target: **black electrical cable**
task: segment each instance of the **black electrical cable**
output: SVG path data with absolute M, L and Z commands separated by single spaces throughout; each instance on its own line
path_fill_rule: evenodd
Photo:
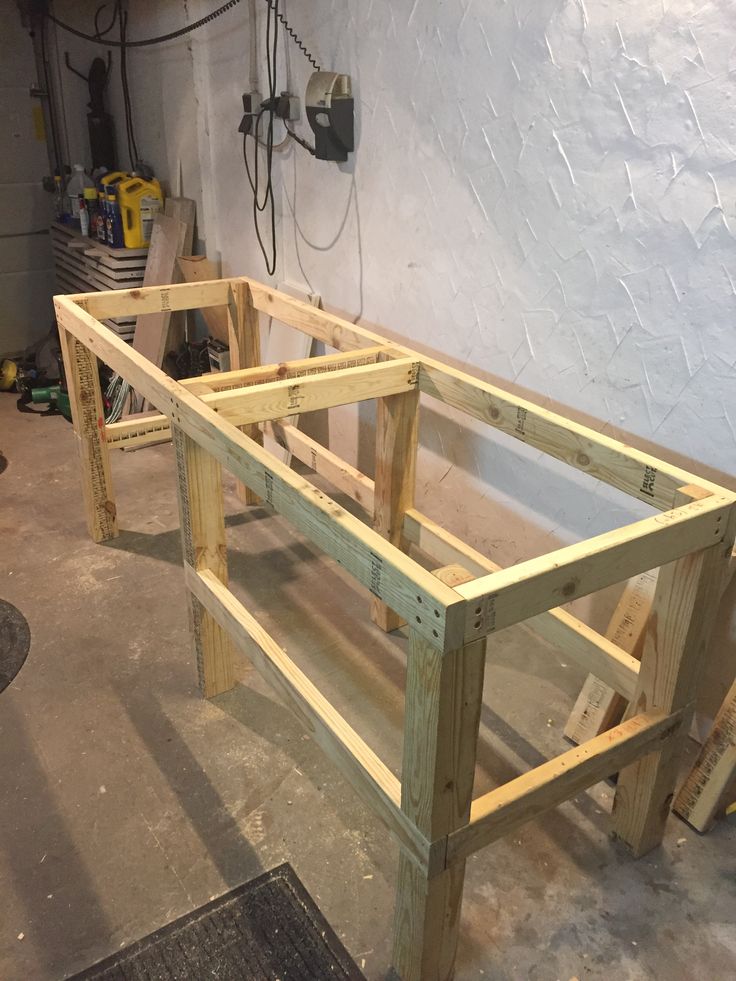
M 227 2 L 209 14 L 190 24 L 167 34 L 140 40 L 128 40 L 125 45 L 130 48 L 155 45 L 182 37 L 211 22 L 239 4 L 242 0 L 229 0 Z M 85 40 L 110 46 L 120 47 L 120 42 L 104 39 L 103 32 L 98 35 L 91 35 L 70 26 L 47 11 L 45 16 L 62 29 Z M 290 25 L 285 16 L 280 12 L 276 12 L 277 18 L 291 38 L 317 72 L 321 70 L 319 64 Z M 273 10 L 275 0 L 265 0 L 270 10 Z M 102 8 L 98 8 L 98 13 Z
M 302 52 L 305 57 L 316 71 L 321 71 L 321 67 L 289 24 L 285 16 L 277 10 L 275 12 L 278 20 L 297 46 Z M 265 0 L 269 7 L 273 7 L 273 0 Z
M 61 151 L 61 141 L 58 131 L 56 119 L 51 97 L 52 88 L 49 73 L 49 67 L 46 44 L 46 24 L 43 20 L 39 25 L 41 54 L 44 79 L 44 93 L 43 97 L 46 101 L 47 107 L 47 114 L 51 130 L 51 136 L 54 158 L 56 162 L 56 169 L 63 182 L 65 179 L 63 164 L 63 159 Z
M 316 155 L 316 148 L 299 136 L 285 124 L 286 131 L 291 139 L 292 139 L 308 151 L 312 155 Z
M 109 34 L 116 22 L 118 14 L 119 3 L 117 1 L 114 5 L 112 18 L 108 27 L 104 30 L 100 30 L 99 25 L 99 18 L 102 12 L 108 4 L 101 4 L 95 12 L 94 19 L 95 32 L 94 39 L 98 41 L 105 37 L 105 35 Z
M 275 218 L 275 205 L 272 176 L 274 123 L 277 103 L 277 59 L 279 27 L 278 22 L 278 0 L 268 3 L 268 13 L 266 27 L 266 52 L 268 87 L 268 97 L 262 104 L 254 122 L 253 136 L 254 146 L 254 159 L 252 172 L 248 161 L 247 148 L 247 136 L 244 135 L 243 153 L 246 170 L 253 195 L 253 221 L 257 240 L 264 259 L 268 275 L 274 275 L 277 261 L 277 252 Z M 262 200 L 260 200 L 259 149 L 261 120 L 267 113 L 268 119 L 265 140 L 266 168 L 266 185 Z M 268 246 L 264 242 L 260 226 L 259 215 L 268 209 L 270 218 L 270 242 Z
M 127 69 L 127 26 L 128 16 L 127 11 L 122 11 L 119 1 L 116 5 L 119 22 L 120 42 L 120 70 L 126 128 L 127 142 L 131 168 L 135 170 L 140 158 L 135 135 Z

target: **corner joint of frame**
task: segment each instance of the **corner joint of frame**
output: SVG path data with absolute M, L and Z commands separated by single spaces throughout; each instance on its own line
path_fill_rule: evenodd
M 428 879 L 432 879 L 443 873 L 447 869 L 448 835 L 444 835 L 439 838 L 427 843 L 426 864 L 425 872 Z

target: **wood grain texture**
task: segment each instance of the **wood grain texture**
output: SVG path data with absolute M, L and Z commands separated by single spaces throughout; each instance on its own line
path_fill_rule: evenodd
M 374 493 L 374 529 L 403 552 L 408 552 L 408 542 L 403 533 L 405 511 L 414 505 L 418 435 L 419 391 L 416 387 L 411 391 L 378 399 L 376 421 L 376 461 Z M 377 597 L 371 602 L 371 619 L 385 631 L 393 631 L 407 622 Z
M 170 284 L 175 280 L 177 272 L 176 258 L 184 251 L 187 240 L 191 238 L 191 227 L 179 218 L 158 214 L 154 219 L 148 258 L 143 283 L 144 287 L 163 286 Z M 155 365 L 161 367 L 164 358 L 172 312 L 172 308 L 164 308 L 153 312 L 140 314 L 137 319 L 133 343 L 134 348 Z
M 486 646 L 485 638 L 443 655 L 411 629 L 409 635 L 402 777 L 402 808 L 429 841 L 436 841 L 467 822 L 471 805 L 479 723 L 482 704 Z M 429 878 L 416 870 L 402 852 L 400 859 L 394 930 L 393 966 L 402 981 L 449 981 L 453 976 L 458 937 L 464 878 L 464 862 Z M 452 588 L 471 577 L 467 571 L 452 565 L 434 573 Z
M 612 730 L 541 765 L 473 801 L 470 824 L 450 834 L 447 851 L 448 864 L 463 860 L 475 851 L 511 833 L 521 826 L 601 780 L 610 776 L 648 750 L 658 746 L 681 726 L 681 713 L 667 714 L 654 712 L 633 717 Z
M 118 537 L 117 514 L 112 482 L 104 419 L 104 409 L 99 380 L 98 359 L 82 344 L 60 326 L 59 335 L 75 434 L 81 466 L 82 488 L 87 526 L 91 538 L 97 543 Z
M 672 510 L 518 564 L 513 567 L 480 579 L 458 590 L 469 602 L 465 638 L 469 641 L 481 633 L 498 630 L 568 601 L 629 578 L 656 564 L 664 564 L 720 541 L 735 497 L 729 491 L 681 504 Z
M 197 283 L 211 281 L 217 277 L 217 267 L 205 255 L 189 256 L 178 255 L 177 264 L 182 280 L 186 283 Z M 228 307 L 224 305 L 219 307 L 211 306 L 202 307 L 202 315 L 210 335 L 224 344 L 229 344 L 228 319 Z
M 702 833 L 708 830 L 715 819 L 720 806 L 731 802 L 724 798 L 728 790 L 736 788 L 736 680 L 731 687 L 715 719 L 712 731 L 704 743 L 693 767 L 677 795 L 673 810 L 693 827 Z
M 736 517 L 733 507 L 723 518 L 722 534 L 725 540 L 711 547 L 685 556 L 660 569 L 652 610 L 645 632 L 639 683 L 631 709 L 636 713 L 659 711 L 668 713 L 681 710 L 691 715 L 694 707 L 697 680 L 720 596 L 720 587 L 733 545 Z M 640 759 L 622 771 L 618 780 L 614 802 L 614 833 L 631 848 L 634 855 L 640 856 L 660 844 L 673 797 L 679 761 L 686 731 L 684 726 L 669 738 L 663 748 Z
M 587 677 L 564 729 L 565 736 L 577 744 L 581 744 L 607 730 L 620 721 L 628 702 L 633 696 L 633 692 L 623 693 L 593 671 Z M 640 662 L 644 633 L 654 596 L 658 573 L 657 569 L 644 572 L 627 582 L 605 632 L 606 638 Z
M 342 564 L 347 572 L 411 621 L 420 616 L 416 629 L 434 643 L 453 650 L 463 639 L 464 603 L 456 591 L 445 586 L 421 566 L 392 545 L 304 478 L 298 475 L 223 419 L 209 406 L 143 358 L 67 297 L 58 295 L 54 300 L 59 322 L 150 400 L 182 429 L 236 476 L 250 486 L 273 507 L 321 548 Z
M 231 369 L 251 369 L 261 365 L 261 338 L 258 312 L 253 305 L 251 291 L 247 283 L 238 282 L 233 285 L 228 306 L 228 336 Z M 256 493 L 240 481 L 236 481 L 236 495 L 247 506 L 260 504 L 260 499 Z M 257 423 L 250 423 L 241 427 L 241 431 L 262 446 L 263 442 L 263 434 Z
M 175 426 L 173 439 L 177 464 L 179 509 L 184 563 L 199 570 L 207 570 L 225 586 L 228 580 L 224 514 L 220 463 L 189 437 Z M 209 698 L 231 689 L 234 684 L 232 643 L 227 633 L 189 591 L 190 615 L 199 683 L 203 695 Z
M 375 363 L 379 352 L 386 351 L 385 347 L 374 347 L 349 354 L 341 353 L 261 366 L 255 368 L 208 373 L 197 377 L 179 380 L 179 384 L 191 391 L 205 381 L 212 391 L 219 392 L 293 378 L 306 377 L 350 367 Z M 133 414 L 123 421 L 110 424 L 106 428 L 107 443 L 112 447 L 123 448 L 128 445 L 142 446 L 159 442 L 169 434 L 167 415 L 148 412 Z

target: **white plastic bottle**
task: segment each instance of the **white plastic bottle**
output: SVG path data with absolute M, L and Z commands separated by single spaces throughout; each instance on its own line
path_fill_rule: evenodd
M 81 198 L 79 202 L 79 209 L 80 229 L 83 236 L 88 236 L 90 227 L 89 213 L 86 206 L 86 202 L 84 198 Z
M 85 188 L 94 188 L 94 183 L 91 178 L 86 175 L 83 165 L 79 164 L 74 164 L 73 169 L 73 173 L 67 185 L 66 194 L 69 199 L 69 211 L 75 223 L 80 221 L 80 200 L 84 200 L 84 192 Z

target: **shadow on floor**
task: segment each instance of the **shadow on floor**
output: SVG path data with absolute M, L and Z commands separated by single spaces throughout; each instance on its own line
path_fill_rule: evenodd
M 170 788 L 177 798 L 193 829 L 220 874 L 229 887 L 237 886 L 262 870 L 260 862 L 222 798 L 177 729 L 166 715 L 163 705 L 153 692 L 141 686 L 134 689 L 118 683 L 112 683 L 116 693 L 132 724 Z
M 100 937 L 109 936 L 112 930 L 80 850 L 69 832 L 35 742 L 28 732 L 23 717 L 6 694 L 0 697 L 0 772 L 3 776 L 3 791 L 0 795 L 0 826 L 4 829 L 3 856 L 12 876 L 14 893 L 23 908 L 4 909 L 1 917 L 16 935 L 24 932 L 36 958 L 45 966 L 48 976 L 57 975 L 61 952 L 74 951 L 83 959 L 83 951 L 94 951 Z

